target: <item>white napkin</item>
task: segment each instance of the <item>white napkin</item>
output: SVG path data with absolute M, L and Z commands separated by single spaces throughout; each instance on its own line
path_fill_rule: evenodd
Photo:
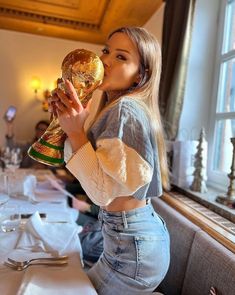
M 25 229 L 20 237 L 16 246 L 16 249 L 21 249 L 27 250 L 33 252 L 48 252 L 55 256 L 61 255 L 65 254 L 67 249 L 71 246 L 72 240 L 78 239 L 78 232 L 79 228 L 69 223 L 47 223 L 42 221 L 40 217 L 38 212 L 35 212 L 25 225 Z
M 23 185 L 23 194 L 26 196 L 30 198 L 28 199 L 35 200 L 35 191 L 37 183 L 37 180 L 35 176 L 33 175 L 27 175 L 24 180 Z
M 29 198 L 34 198 L 34 192 L 36 187 L 37 181 L 35 176 L 33 175 L 24 175 L 26 174 L 22 172 L 22 174 L 17 173 L 9 175 L 9 192 L 11 196 L 19 198 L 20 197 L 25 196 Z

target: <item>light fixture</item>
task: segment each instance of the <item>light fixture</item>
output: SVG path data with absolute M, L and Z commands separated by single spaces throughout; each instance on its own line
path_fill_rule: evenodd
M 33 76 L 31 82 L 31 88 L 34 90 L 35 98 L 42 103 L 42 107 L 43 111 L 48 111 L 48 98 L 50 97 L 51 93 L 49 89 L 46 89 L 42 91 L 42 95 L 38 96 L 40 95 L 38 93 L 41 88 L 42 90 L 42 84 L 40 78 L 37 77 L 37 76 Z
M 31 84 L 32 89 L 34 90 L 35 96 L 37 99 L 37 94 L 39 89 L 41 89 L 41 81 L 38 77 L 34 76 L 36 77 L 32 77 Z

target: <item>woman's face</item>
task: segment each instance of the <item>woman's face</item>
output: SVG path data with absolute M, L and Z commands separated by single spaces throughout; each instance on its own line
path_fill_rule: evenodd
M 107 92 L 110 91 L 119 91 L 126 90 L 132 86 L 136 82 L 138 82 L 139 72 L 140 57 L 136 46 L 131 40 L 125 33 L 118 32 L 113 34 L 107 42 L 103 50 L 103 54 L 100 57 L 104 65 L 104 78 L 102 83 L 99 89 Z

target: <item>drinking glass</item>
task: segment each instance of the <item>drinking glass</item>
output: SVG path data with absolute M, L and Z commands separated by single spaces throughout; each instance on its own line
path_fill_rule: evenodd
M 4 173 L 1 173 L 0 176 L 0 207 L 7 202 L 8 202 L 9 198 L 9 182 L 8 175 Z
M 9 147 L 2 147 L 0 151 L 0 158 L 2 162 L 4 167 L 2 168 L 5 168 L 8 163 L 9 165 L 11 156 L 11 151 Z
M 3 164 L 4 167 L 2 168 L 7 168 L 9 171 L 14 173 L 20 166 L 20 164 L 22 161 L 23 157 L 22 152 L 20 148 L 16 148 L 10 149 L 10 147 L 2 147 L 0 151 L 0 159 Z
M 15 148 L 11 150 L 10 151 L 10 155 L 7 159 L 5 163 L 6 168 L 10 170 L 10 171 L 14 173 L 20 166 L 20 164 L 22 160 L 22 152 L 20 148 Z
M 19 206 L 18 205 L 14 205 L 6 204 L 0 207 L 0 216 L 1 230 L 4 232 L 10 232 L 14 231 L 18 229 L 20 225 L 21 217 L 19 210 Z

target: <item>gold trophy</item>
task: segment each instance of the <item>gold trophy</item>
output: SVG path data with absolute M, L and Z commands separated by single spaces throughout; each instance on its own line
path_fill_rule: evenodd
M 90 51 L 83 49 L 76 49 L 68 54 L 64 59 L 62 63 L 62 77 L 57 80 L 58 87 L 65 91 L 64 84 L 64 79 L 68 79 L 72 83 L 81 102 L 84 108 L 92 95 L 92 92 L 101 84 L 104 74 L 104 70 L 102 62 L 97 55 Z M 49 126 L 41 138 L 30 147 L 28 151 L 28 155 L 35 160 L 42 163 L 52 166 L 61 166 L 64 162 L 64 143 L 67 136 L 60 127 L 59 121 L 54 114 L 53 118 Z

